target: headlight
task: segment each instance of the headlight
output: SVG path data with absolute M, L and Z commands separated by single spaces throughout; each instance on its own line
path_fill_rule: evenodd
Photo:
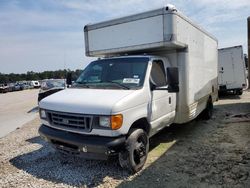
M 108 116 L 102 116 L 100 117 L 99 118 L 99 125 L 103 127 L 110 127 L 110 117 Z
M 103 127 L 111 128 L 111 129 L 115 130 L 119 129 L 122 125 L 123 121 L 123 116 L 120 114 L 116 115 L 106 116 L 100 116 L 99 119 L 99 125 Z
M 40 118 L 42 119 L 46 119 L 47 117 L 46 118 L 46 114 L 45 110 L 42 110 L 41 108 L 40 113 Z

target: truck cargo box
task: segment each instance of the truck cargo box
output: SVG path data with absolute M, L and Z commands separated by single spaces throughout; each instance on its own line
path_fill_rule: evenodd
M 164 7 L 164 8 L 116 19 L 85 26 L 85 40 L 86 56 L 109 57 L 115 56 L 145 54 L 163 56 L 169 61 L 171 65 L 179 68 L 180 74 L 180 92 L 177 94 L 176 115 L 175 123 L 184 123 L 196 117 L 204 108 L 210 94 L 213 101 L 217 99 L 218 85 L 217 86 L 218 64 L 217 39 L 200 27 L 194 23 L 175 8 Z
M 241 46 L 236 46 L 232 47 L 224 48 L 218 50 L 218 65 L 219 63 L 218 69 L 219 73 L 218 80 L 219 88 L 220 92 L 232 91 L 236 94 L 242 94 L 242 90 L 246 85 L 246 73 L 245 75 L 246 69 L 245 64 L 243 56 L 243 47 Z
M 156 51 L 160 49 L 179 49 L 187 47 L 188 37 L 187 33 L 190 32 L 190 24 L 197 29 L 193 34 L 196 35 L 200 31 L 215 40 L 216 39 L 191 21 L 185 16 L 175 9 L 170 9 L 167 7 L 159 9 L 125 17 L 94 24 L 86 25 L 84 29 L 85 35 L 85 51 L 87 56 L 109 56 L 113 54 L 119 54 L 145 52 Z

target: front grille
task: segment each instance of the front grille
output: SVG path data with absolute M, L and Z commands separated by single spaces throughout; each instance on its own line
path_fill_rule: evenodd
M 56 128 L 62 129 L 74 132 L 90 132 L 92 128 L 92 123 L 93 117 L 91 116 L 79 114 L 69 113 L 60 112 L 48 111 L 48 115 L 51 126 L 55 127 Z

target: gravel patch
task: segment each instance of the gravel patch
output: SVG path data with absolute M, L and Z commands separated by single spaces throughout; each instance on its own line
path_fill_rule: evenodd
M 78 186 L 87 187 L 99 186 L 104 187 L 116 186 L 122 181 L 129 177 L 129 174 L 119 166 L 118 161 L 104 161 L 86 160 L 75 157 L 69 157 L 58 153 L 47 143 L 38 136 L 39 119 L 35 119 L 20 129 L 17 130 L 6 137 L 0 140 L 1 153 L 0 156 L 0 163 L 1 167 L 0 174 L 0 187 L 25 187 L 80 187 Z

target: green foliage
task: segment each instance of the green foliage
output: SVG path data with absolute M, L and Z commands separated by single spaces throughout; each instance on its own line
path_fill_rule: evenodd
M 67 72 L 71 72 L 72 74 L 72 80 L 76 80 L 81 73 L 83 71 L 78 69 L 74 71 L 63 69 L 65 70 L 50 71 L 46 71 L 37 73 L 32 71 L 29 71 L 25 74 L 17 74 L 13 73 L 7 74 L 0 73 L 0 83 L 11 83 L 26 80 L 26 81 L 35 80 L 52 79 L 66 79 L 66 76 Z

